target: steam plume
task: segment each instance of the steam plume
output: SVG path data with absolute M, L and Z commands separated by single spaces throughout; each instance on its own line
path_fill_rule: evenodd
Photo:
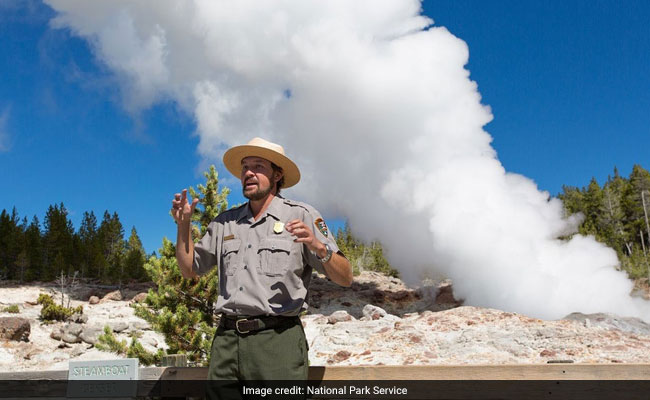
M 206 159 L 219 160 L 224 148 L 259 135 L 282 144 L 302 169 L 303 179 L 292 194 L 327 212 L 346 215 L 357 234 L 366 239 L 379 239 L 387 247 L 391 262 L 400 267 L 405 278 L 414 283 L 424 271 L 436 271 L 453 278 L 457 294 L 471 304 L 515 311 L 543 318 L 559 318 L 571 312 L 608 312 L 650 318 L 650 305 L 629 296 L 632 283 L 614 268 L 618 262 L 615 252 L 588 237 L 576 236 L 566 243 L 555 238 L 576 230 L 577 218 L 564 219 L 560 201 L 539 190 L 531 179 L 505 171 L 490 144 L 492 138 L 482 128 L 492 119 L 465 67 L 469 55 L 466 44 L 422 15 L 417 0 L 367 0 L 191 1 L 45 0 L 59 15 L 52 21 L 53 27 L 66 27 L 91 43 L 97 57 L 120 78 L 127 109 L 138 110 L 171 98 L 196 118 L 200 154 Z

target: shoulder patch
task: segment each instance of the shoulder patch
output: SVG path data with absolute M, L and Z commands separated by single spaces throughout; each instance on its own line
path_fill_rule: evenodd
M 314 223 L 318 230 L 326 237 L 328 237 L 328 228 L 325 222 L 322 218 L 319 218 L 315 220 Z

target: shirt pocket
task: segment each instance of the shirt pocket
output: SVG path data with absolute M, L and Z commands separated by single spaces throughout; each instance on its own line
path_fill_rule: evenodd
M 280 276 L 285 274 L 290 267 L 293 268 L 297 267 L 296 262 L 296 250 L 292 248 L 294 244 L 292 240 L 274 239 L 262 239 L 259 246 L 260 266 L 257 272 L 270 276 Z
M 241 240 L 237 239 L 231 239 L 223 242 L 222 246 L 223 250 L 222 256 L 224 269 L 227 275 L 231 276 L 235 273 L 238 263 L 238 255 L 241 243 Z

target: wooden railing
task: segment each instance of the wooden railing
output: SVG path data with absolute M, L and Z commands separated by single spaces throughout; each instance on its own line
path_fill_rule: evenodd
M 576 364 L 519 364 L 497 365 L 438 365 L 416 366 L 314 366 L 309 368 L 309 380 L 650 380 L 650 364 Z M 187 367 L 144 367 L 139 369 L 139 380 L 205 380 L 207 376 L 207 368 Z M 8 372 L 0 373 L 0 380 L 66 380 L 68 375 L 68 370 L 59 370 L 55 371 L 42 371 Z

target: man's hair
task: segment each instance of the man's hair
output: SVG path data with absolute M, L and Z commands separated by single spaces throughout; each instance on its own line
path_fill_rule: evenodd
M 284 186 L 285 181 L 284 174 L 278 182 L 277 181 L 276 190 L 276 195 L 279 195 L 282 187 Z M 272 168 L 274 173 L 278 172 L 282 173 L 283 172 L 282 168 L 271 162 Z

